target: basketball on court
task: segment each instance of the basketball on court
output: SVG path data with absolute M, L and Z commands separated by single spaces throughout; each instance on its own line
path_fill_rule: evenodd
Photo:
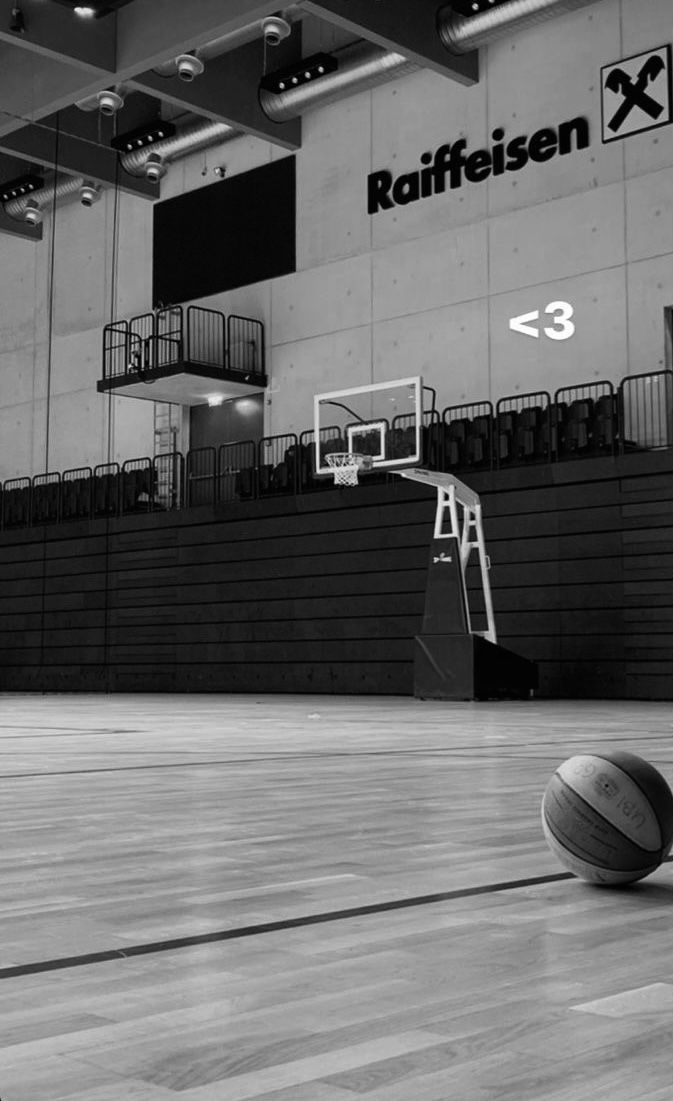
M 650 763 L 635 755 L 621 751 L 602 754 L 582 754 L 571 757 L 558 767 L 548 783 L 542 802 L 542 820 L 545 837 L 552 851 L 562 864 L 575 875 L 591 883 L 603 885 L 622 885 L 641 879 L 659 867 L 666 857 L 673 841 L 673 794 L 663 776 Z

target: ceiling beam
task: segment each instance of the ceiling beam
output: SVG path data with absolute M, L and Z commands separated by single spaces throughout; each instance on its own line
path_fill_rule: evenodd
M 0 102 L 2 109 L 0 116 L 0 134 L 19 128 L 27 123 L 36 121 L 72 104 L 76 100 L 91 95 L 114 81 L 97 78 L 92 74 L 49 58 L 0 45 Z
M 19 33 L 9 31 L 9 12 L 11 5 L 7 8 L 7 22 L 0 22 L 0 42 L 10 43 L 24 51 L 29 51 L 41 56 L 74 65 L 95 73 L 113 73 L 115 64 L 115 19 L 83 20 L 67 9 L 41 0 L 21 0 L 20 9 L 24 18 L 25 32 Z
M 0 203 L 0 233 L 32 240 L 37 241 L 42 240 L 42 225 L 33 226 L 28 223 L 14 219 L 7 215 Z
M 176 107 L 195 112 L 215 121 L 226 123 L 236 129 L 291 150 L 299 149 L 301 142 L 301 119 L 280 123 L 272 122 L 260 108 L 258 93 L 259 82 L 264 70 L 264 45 L 260 39 L 206 62 L 205 72 L 192 83 L 185 83 L 176 76 L 165 78 L 149 70 L 127 82 L 130 86 L 158 97 Z M 281 47 L 274 48 L 273 55 L 274 64 L 285 65 L 300 57 L 300 34 L 299 49 L 293 49 L 294 57 Z
M 182 53 L 191 51 L 229 33 L 243 28 L 277 11 L 280 5 L 277 0 L 197 0 L 161 0 L 161 16 L 157 18 L 157 0 L 135 0 L 117 12 L 117 71 L 119 80 L 126 80 Z
M 160 193 L 159 185 L 140 177 L 133 177 L 117 165 L 117 152 L 111 148 L 89 142 L 71 134 L 60 133 L 57 140 L 55 131 L 43 126 L 32 125 L 0 137 L 0 150 L 28 161 L 54 167 L 57 143 L 58 147 L 58 169 L 76 176 L 81 176 L 101 184 L 111 186 L 118 185 L 121 190 L 149 199 L 157 199 Z
M 413 62 L 465 85 L 475 84 L 478 79 L 478 56 L 476 51 L 462 56 L 454 56 L 443 47 L 437 31 L 436 16 L 438 8 L 436 0 L 387 0 L 383 3 L 375 3 L 370 0 L 301 0 L 303 9 L 356 35 L 370 40 L 387 49 L 398 52 Z

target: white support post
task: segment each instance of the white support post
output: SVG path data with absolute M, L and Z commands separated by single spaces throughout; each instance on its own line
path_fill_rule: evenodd
M 468 631 L 472 634 L 468 601 L 466 572 L 471 552 L 474 548 L 478 553 L 487 624 L 487 630 L 479 633 L 486 639 L 496 645 L 497 640 L 489 578 L 488 574 L 490 563 L 486 551 L 483 529 L 481 503 L 478 495 L 452 475 L 442 472 L 427 471 L 422 469 L 408 469 L 395 472 L 408 479 L 435 486 L 437 490 L 437 504 L 434 531 L 434 539 L 455 538 L 460 549 L 461 570 L 467 611 Z M 448 509 L 450 519 L 450 531 L 444 531 L 445 514 Z M 462 509 L 462 528 L 458 516 L 458 503 Z

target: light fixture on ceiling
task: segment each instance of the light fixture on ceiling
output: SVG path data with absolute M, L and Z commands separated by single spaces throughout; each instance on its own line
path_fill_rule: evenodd
M 44 179 L 40 176 L 34 173 L 30 173 L 11 180 L 4 184 L 0 185 L 0 202 L 5 203 L 36 191 L 41 190 L 44 186 Z
M 94 183 L 86 180 L 81 186 L 79 191 L 80 201 L 83 206 L 89 208 L 101 198 L 101 190 L 99 186 Z
M 115 115 L 124 105 L 124 98 L 115 91 L 109 90 L 104 90 L 97 93 L 98 108 L 101 114 L 110 117 Z
M 283 18 L 279 16 L 271 16 L 262 20 L 262 32 L 267 45 L 272 46 L 277 46 L 291 34 L 291 25 Z
M 131 0 L 91 0 L 87 3 L 80 3 L 75 0 L 52 0 L 64 7 L 81 19 L 96 19 L 113 13 L 117 11 L 122 7 L 131 2 Z
M 216 394 L 212 394 L 207 397 L 207 403 L 210 408 L 218 407 L 224 404 L 225 399 L 223 395 Z
M 184 82 L 192 82 L 198 76 L 202 75 L 205 69 L 203 61 L 194 54 L 183 54 L 176 57 L 177 73 L 178 77 Z
M 452 7 L 455 12 L 466 17 L 474 16 L 505 2 L 509 0 L 453 0 Z
M 36 226 L 41 224 L 43 219 L 43 213 L 37 202 L 33 199 L 28 201 L 24 210 L 24 219 L 29 225 Z
M 338 61 L 334 56 L 324 53 L 318 53 L 289 66 L 277 70 L 264 76 L 260 82 L 260 87 L 270 92 L 278 94 L 312 80 L 314 81 L 338 69 Z
M 121 153 L 129 152 L 149 146 L 156 142 L 175 136 L 176 128 L 173 123 L 161 120 L 155 123 L 143 126 L 113 138 L 110 144 Z
M 9 32 L 21 34 L 25 33 L 25 22 L 23 14 L 21 10 L 18 6 L 13 6 L 11 12 L 11 17 L 9 27 Z
M 147 179 L 153 183 L 157 183 L 167 174 L 167 168 L 160 153 L 152 152 L 147 158 L 144 168 L 144 172 Z

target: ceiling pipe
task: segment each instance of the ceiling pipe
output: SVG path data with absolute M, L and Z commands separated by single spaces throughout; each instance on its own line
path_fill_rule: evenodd
M 419 66 L 398 53 L 374 45 L 368 42 L 358 42 L 333 53 L 338 62 L 338 68 L 333 72 L 319 77 L 312 83 L 305 83 L 280 93 L 274 93 L 264 88 L 260 89 L 260 105 L 271 121 L 280 122 L 295 118 L 312 107 L 326 105 L 354 93 L 378 86 L 397 77 L 417 71 Z
M 438 31 L 440 39 L 447 50 L 456 54 L 463 54 L 474 50 L 508 34 L 594 4 L 597 0 L 510 0 L 510 1 L 467 18 L 452 10 L 450 6 L 444 7 L 438 13 Z
M 85 183 L 84 177 L 61 176 L 58 183 L 53 175 L 45 184 L 44 188 L 16 199 L 12 199 L 4 204 L 4 210 L 9 216 L 18 220 L 25 220 L 25 215 L 30 203 L 33 209 L 36 207 L 43 211 L 53 204 L 55 197 L 57 201 L 76 197 Z
M 154 142 L 150 145 L 122 154 L 120 160 L 122 166 L 130 175 L 141 176 L 146 175 L 146 166 L 152 156 L 152 163 L 166 165 L 186 155 L 215 146 L 232 139 L 240 133 L 227 124 L 209 121 L 198 121 L 185 127 L 173 137 Z

